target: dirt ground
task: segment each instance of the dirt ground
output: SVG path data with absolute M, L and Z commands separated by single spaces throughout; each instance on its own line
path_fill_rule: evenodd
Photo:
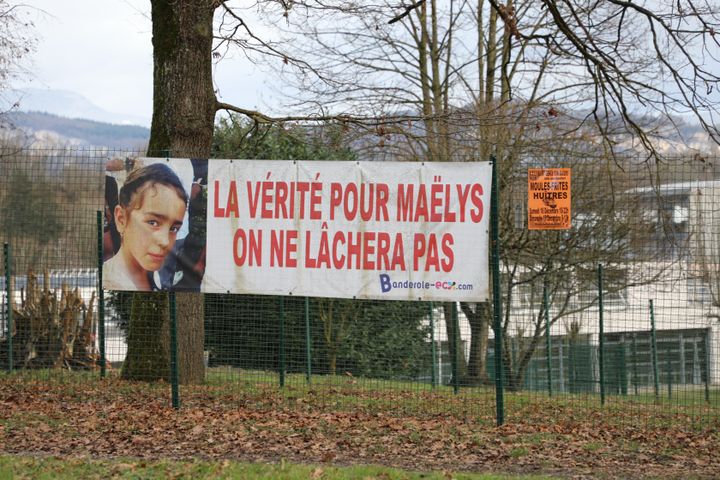
M 392 403 L 405 401 L 402 394 L 388 394 L 389 402 L 362 399 L 363 392 L 353 392 L 354 402 L 347 407 L 325 395 L 322 402 L 315 402 L 312 394 L 289 396 L 274 389 L 258 390 L 252 393 L 215 391 L 208 387 L 184 390 L 182 409 L 176 410 L 169 405 L 168 389 L 110 380 L 86 383 L 29 381 L 8 376 L 0 377 L 0 450 L 4 453 L 61 456 L 231 459 L 274 462 L 287 461 L 328 464 L 380 464 L 414 470 L 496 472 L 555 475 L 570 478 L 720 478 L 720 420 L 712 417 L 693 422 L 691 418 L 677 413 L 663 417 L 656 412 L 617 410 L 537 402 L 522 407 L 518 404 L 505 425 L 496 428 L 493 416 L 459 416 L 437 413 L 420 405 L 401 414 Z M 428 398 L 428 402 L 445 402 L 444 398 Z

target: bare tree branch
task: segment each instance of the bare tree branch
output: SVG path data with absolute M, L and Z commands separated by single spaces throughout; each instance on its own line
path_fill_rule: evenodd
M 426 0 L 420 0 L 410 5 L 406 6 L 404 11 L 393 18 L 387 24 L 393 24 L 401 20 L 410 14 L 414 10 L 418 8 L 424 4 Z

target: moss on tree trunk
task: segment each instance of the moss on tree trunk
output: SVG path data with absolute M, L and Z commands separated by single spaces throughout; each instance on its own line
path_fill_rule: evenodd
M 153 115 L 148 155 L 197 158 L 210 157 L 217 101 L 214 92 L 212 78 L 212 38 L 213 14 L 217 3 L 204 0 L 152 0 L 154 73 L 154 94 Z M 167 294 L 146 295 L 135 294 L 128 336 L 128 351 L 123 371 L 124 379 L 155 380 L 169 377 L 169 327 Z M 204 377 L 204 301 L 201 293 L 177 293 L 178 362 L 181 383 L 188 384 L 203 382 Z
M 168 296 L 164 293 L 136 293 L 133 297 L 127 341 L 128 349 L 121 373 L 122 378 L 126 379 L 150 381 L 169 380 L 169 340 L 168 317 Z

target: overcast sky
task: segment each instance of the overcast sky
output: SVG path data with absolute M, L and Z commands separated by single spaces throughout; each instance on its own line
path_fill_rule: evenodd
M 150 1 L 144 0 L 24 0 L 25 4 L 40 10 L 35 16 L 35 29 L 38 39 L 37 50 L 31 56 L 27 64 L 31 76 L 16 86 L 68 90 L 82 95 L 98 106 L 111 112 L 137 115 L 150 118 L 152 113 L 152 59 Z M 261 108 L 266 104 L 260 99 L 268 97 L 261 89 L 266 80 L 248 61 L 225 59 L 216 72 L 215 78 L 224 101 L 250 108 Z

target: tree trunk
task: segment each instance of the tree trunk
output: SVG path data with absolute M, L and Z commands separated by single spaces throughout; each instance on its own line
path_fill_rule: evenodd
M 455 329 L 459 328 L 459 320 L 457 323 L 453 314 L 455 307 L 454 302 L 445 302 L 443 304 L 444 316 L 448 341 L 448 346 L 450 358 L 454 359 L 458 362 L 457 367 L 457 373 L 460 380 L 466 376 L 467 366 L 464 354 L 458 351 L 461 344 L 461 333 Z M 451 379 L 451 384 L 454 383 L 455 379 Z
M 492 312 L 490 302 L 476 304 L 476 310 L 472 311 L 469 304 L 465 303 L 461 304 L 462 309 L 469 321 L 471 328 L 471 336 L 470 353 L 467 372 L 468 382 L 474 384 L 486 384 L 490 383 L 487 373 L 487 353 L 489 341 L 489 329 Z
M 121 370 L 121 377 L 125 379 L 149 381 L 169 380 L 169 357 L 168 298 L 166 293 L 137 293 L 133 295 L 131 312 L 127 338 L 128 347 L 126 357 Z
M 493 7 L 490 11 L 490 15 L 488 27 L 488 35 L 486 68 L 485 77 L 485 102 L 486 106 L 490 106 L 494 100 L 495 90 L 495 74 L 497 55 L 497 45 L 496 41 L 498 17 L 496 10 Z
M 204 381 L 205 368 L 204 363 L 204 298 L 202 293 L 177 293 L 176 297 L 177 313 L 177 338 L 179 377 L 181 384 L 198 384 Z
M 510 62 L 510 56 L 512 45 L 511 37 L 512 35 L 511 30 L 507 24 L 505 24 L 503 33 L 501 69 L 501 88 L 500 101 L 504 104 L 510 100 L 510 83 L 509 74 L 507 70 Z M 508 0 L 506 8 L 511 9 L 513 8 L 513 4 L 512 0 Z
M 329 375 L 336 375 L 337 367 L 337 352 L 333 349 L 328 352 L 328 363 Z
M 540 342 L 540 338 L 539 331 L 537 331 L 532 339 L 530 344 L 522 348 L 518 355 L 518 359 L 515 364 L 515 368 L 513 372 L 510 372 L 511 382 L 511 390 L 519 391 L 524 386 L 524 377 L 532 359 L 533 355 L 537 348 Z
M 213 90 L 211 54 L 212 50 L 213 3 L 206 0 L 152 0 L 152 9 L 154 64 L 154 94 L 153 115 L 148 154 L 160 155 L 168 149 L 173 157 L 209 158 L 212 140 L 217 101 Z
M 213 90 L 211 57 L 214 2 L 203 0 L 152 0 L 152 11 L 154 62 L 154 94 L 153 115 L 148 155 L 199 158 L 210 157 L 217 101 Z M 159 302 L 167 306 L 167 295 L 137 295 L 133 303 L 138 303 L 138 308 L 133 308 L 129 326 L 127 363 L 131 366 L 123 371 L 124 378 L 149 379 L 168 378 L 167 362 L 162 366 L 159 359 L 146 367 L 155 369 L 151 375 L 148 371 L 141 377 L 134 374 L 137 370 L 133 367 L 158 354 L 163 357 L 169 352 L 168 335 L 169 326 L 168 309 L 163 307 L 161 316 L 152 334 L 145 333 L 149 319 L 142 317 L 151 307 L 142 304 Z M 204 378 L 204 299 L 199 293 L 177 293 L 178 362 L 181 384 L 201 383 Z

